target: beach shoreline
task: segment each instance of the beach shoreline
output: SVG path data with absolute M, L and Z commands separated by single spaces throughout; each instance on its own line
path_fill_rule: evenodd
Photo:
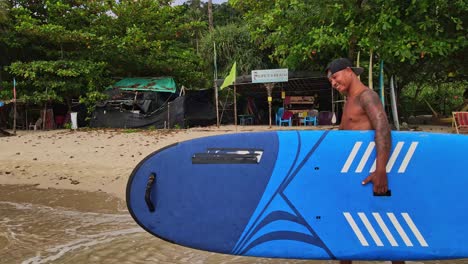
M 152 152 L 172 144 L 196 138 L 223 134 L 249 132 L 299 129 L 304 130 L 318 129 L 322 130 L 337 129 L 331 126 L 304 127 L 234 126 L 223 126 L 199 127 L 186 129 L 160 130 L 114 129 L 80 129 L 75 131 L 69 130 L 33 131 L 17 131 L 17 136 L 5 137 L 0 137 L 0 184 L 25 185 L 33 185 L 39 188 L 67 189 L 94 192 L 105 192 L 125 201 L 126 184 L 131 173 L 137 164 Z M 437 126 L 421 126 L 418 130 L 429 132 L 452 133 L 451 127 Z

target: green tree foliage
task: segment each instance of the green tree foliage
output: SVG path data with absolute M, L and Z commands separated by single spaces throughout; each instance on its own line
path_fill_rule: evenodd
M 229 73 L 233 63 L 237 62 L 237 75 L 250 74 L 250 70 L 268 68 L 269 64 L 267 54 L 264 53 L 255 46 L 251 39 L 246 27 L 233 24 L 227 24 L 229 25 L 216 27 L 212 34 L 206 33 L 202 39 L 201 44 L 201 52 L 205 61 L 211 62 L 209 70 L 213 72 L 214 47 L 216 44 L 216 52 L 219 77 L 222 78 Z
M 9 12 L 10 14 L 10 7 L 11 7 L 10 3 L 6 0 L 0 0 L 0 55 L 0 67 L 4 66 L 9 64 L 8 56 L 7 52 L 7 48 L 3 41 L 8 31 L 11 26 L 10 17 Z M 1 90 L 1 87 L 3 87 L 2 83 L 3 77 L 3 73 L 0 68 L 0 99 L 2 95 L 3 94 L 7 94 L 6 92 Z
M 104 85 L 101 78 L 105 69 L 105 63 L 98 63 L 91 61 L 67 60 L 58 60 L 54 61 L 34 61 L 25 63 L 21 62 L 16 62 L 7 68 L 13 75 L 18 77 L 23 80 L 18 87 L 18 91 L 29 91 L 26 93 L 22 92 L 24 99 L 37 104 L 50 101 L 64 101 L 70 105 L 73 98 L 78 98 L 84 92 L 88 92 L 82 88 L 87 87 L 89 93 Z
M 463 55 L 467 50 L 466 29 L 466 17 L 468 6 L 467 1 L 419 0 L 408 1 L 394 0 L 342 0 L 320 1 L 292 0 L 263 1 L 247 0 L 231 0 L 230 3 L 239 10 L 245 13 L 244 17 L 255 42 L 265 49 L 272 49 L 272 58 L 281 65 L 293 69 L 313 68 L 320 71 L 333 57 L 346 56 L 354 59 L 360 50 L 363 58 L 372 49 L 377 59 L 385 60 L 388 73 L 400 76 L 401 87 L 413 80 L 419 72 L 423 81 L 433 73 L 443 67 L 442 75 L 459 75 L 467 72 L 463 60 Z M 435 65 L 437 69 L 430 68 Z
M 0 0 L 0 25 L 4 25 L 7 22 L 8 18 L 9 3 L 5 0 Z
M 82 28 L 90 18 L 79 8 L 62 1 L 48 1 L 33 5 L 28 2 L 24 6 L 20 3 L 11 10 L 12 19 L 14 27 L 8 33 L 4 40 L 11 55 L 11 64 L 5 68 L 11 76 L 15 77 L 18 82 L 17 87 L 19 98 L 34 103 L 42 103 L 50 101 L 61 101 L 70 104 L 72 98 L 78 98 L 81 92 L 98 89 L 105 84 L 106 63 L 86 58 L 90 56 L 87 43 L 93 35 Z
M 407 117 L 430 112 L 429 103 L 434 110 L 441 116 L 450 116 L 452 111 L 460 110 L 464 105 L 465 100 L 464 93 L 468 85 L 468 81 L 456 81 L 452 82 L 438 83 L 437 84 L 410 82 L 402 93 L 401 99 L 402 101 L 402 115 Z
M 307 64 L 310 64 L 308 57 L 311 51 L 309 46 L 314 43 L 309 38 L 307 33 L 314 20 L 314 14 L 320 11 L 314 9 L 313 2 L 306 4 L 301 1 L 287 1 L 283 0 L 277 1 L 249 1 L 233 0 L 229 2 L 244 14 L 244 18 L 254 43 L 264 50 L 271 50 L 270 54 L 270 58 L 282 67 L 287 67 L 293 69 L 305 68 Z
M 242 20 L 241 13 L 226 2 L 218 5 L 213 5 L 213 18 L 215 26 L 215 27 L 220 26 L 224 26 L 230 24 L 244 24 Z
M 193 87 L 204 87 L 208 79 L 203 71 L 204 63 L 195 51 L 190 34 L 196 25 L 184 15 L 184 6 L 171 7 L 171 1 L 157 0 L 149 0 L 137 1 L 127 0 L 115 2 L 98 1 L 40 0 L 38 1 L 20 1 L 10 2 L 14 7 L 7 15 L 10 19 L 7 32 L 0 37 L 0 45 L 9 57 L 3 61 L 2 65 L 10 80 L 16 76 L 19 96 L 34 102 L 54 100 L 64 101 L 88 94 L 97 99 L 96 92 L 101 91 L 112 82 L 111 77 L 147 76 L 170 76 L 175 78 L 178 84 Z
M 445 87 L 444 83 L 466 80 L 467 64 L 463 61 L 467 50 L 466 23 L 468 4 L 465 0 L 332 0 L 328 1 L 308 0 L 277 0 L 273 1 L 235 0 L 213 7 L 215 30 L 211 35 L 208 31 L 207 4 L 199 0 L 192 0 L 180 6 L 171 6 L 171 0 L 123 0 L 119 1 L 85 0 L 0 0 L 0 78 L 2 89 L 0 95 L 4 99 L 11 98 L 11 80 L 16 77 L 19 96 L 34 102 L 44 102 L 52 100 L 68 101 L 79 97 L 90 105 L 100 97 L 100 92 L 117 77 L 156 76 L 173 76 L 179 86 L 198 88 L 211 87 L 213 72 L 213 41 L 217 47 L 218 71 L 220 77 L 228 72 L 233 61 L 237 61 L 238 74 L 247 74 L 253 69 L 287 67 L 292 70 L 322 70 L 331 59 L 340 56 L 355 58 L 360 51 L 362 63 L 365 67 L 372 49 L 375 63 L 384 59 L 387 76 L 396 75 L 400 90 L 413 83 L 422 88 L 427 82 L 436 87 Z

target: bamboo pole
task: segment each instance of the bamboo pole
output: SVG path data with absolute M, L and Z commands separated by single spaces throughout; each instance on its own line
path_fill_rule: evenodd
M 16 121 L 17 117 L 17 108 L 16 97 L 14 100 L 14 111 L 13 126 L 13 134 L 16 135 L 16 123 L 17 119 Z
M 17 80 L 13 79 L 13 97 L 14 109 L 13 126 L 13 134 L 16 135 L 16 124 L 17 114 L 17 110 L 16 93 L 16 81 Z
M 368 87 L 372 90 L 373 90 L 373 86 L 372 69 L 373 67 L 372 62 L 373 52 L 371 48 L 370 52 L 369 67 Z
M 360 67 L 360 51 L 358 51 L 357 58 L 356 67 Z M 358 79 L 360 79 L 360 75 L 358 75 Z
M 399 132 L 400 128 L 398 117 L 397 105 L 396 98 L 394 80 L 394 76 L 391 76 L 390 79 L 390 89 L 391 103 L 392 113 L 395 127 Z
M 273 127 L 272 126 L 272 90 L 275 84 L 276 83 L 265 83 L 265 86 L 267 90 L 267 94 L 268 98 L 267 97 L 268 102 L 269 114 L 269 128 Z
M 217 61 L 216 46 L 215 42 L 213 42 L 214 50 L 214 81 L 215 99 L 216 117 L 217 121 L 217 125 L 218 129 L 220 125 L 219 110 L 219 106 L 218 89 L 216 81 L 217 79 Z
M 234 117 L 236 132 L 237 130 L 237 101 L 236 97 L 237 98 L 236 86 L 234 83 Z

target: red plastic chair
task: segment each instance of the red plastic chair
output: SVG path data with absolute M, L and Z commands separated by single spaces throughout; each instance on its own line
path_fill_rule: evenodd
M 457 134 L 458 134 L 461 132 L 468 132 L 468 112 L 452 112 L 453 116 L 452 126 L 455 127 Z

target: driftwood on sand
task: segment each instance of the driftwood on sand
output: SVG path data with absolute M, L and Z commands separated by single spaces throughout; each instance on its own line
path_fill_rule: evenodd
M 12 136 L 14 134 L 9 133 L 9 132 L 4 130 L 0 128 L 0 137 L 8 136 Z

